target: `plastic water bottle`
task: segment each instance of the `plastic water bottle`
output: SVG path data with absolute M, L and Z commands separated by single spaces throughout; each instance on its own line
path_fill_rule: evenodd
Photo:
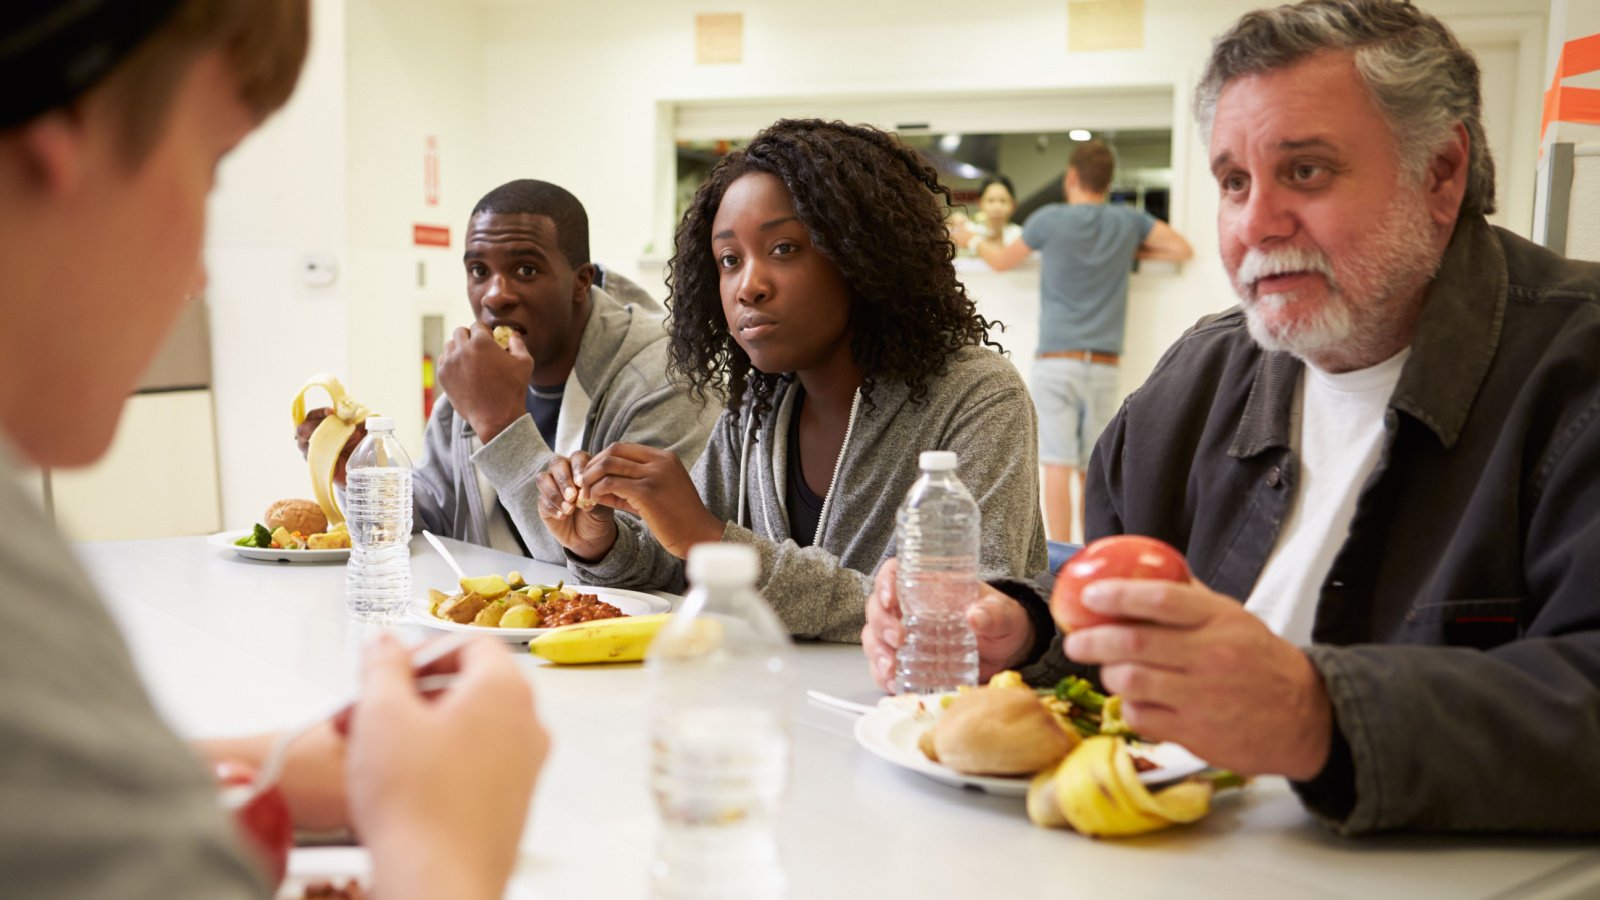
M 351 617 L 364 622 L 391 622 L 400 618 L 411 601 L 411 575 L 409 545 L 412 529 L 412 470 L 410 460 L 394 434 L 394 420 L 376 416 L 366 419 L 367 434 L 347 462 L 345 508 L 352 546 L 346 573 L 346 602 Z
M 728 544 L 702 544 L 692 548 L 687 562 L 691 590 L 681 608 L 653 642 L 645 662 L 653 687 L 652 787 L 662 827 L 651 877 L 652 898 L 717 898 L 763 900 L 784 896 L 785 880 L 777 851 L 776 826 L 788 778 L 790 747 L 787 723 L 792 675 L 791 644 L 787 632 L 755 588 L 760 563 L 752 547 Z
M 978 683 L 978 656 L 976 640 L 964 613 L 978 594 L 977 566 L 980 544 L 980 513 L 976 501 L 955 474 L 957 454 L 947 451 L 928 451 L 919 455 L 921 473 L 897 513 L 898 594 L 905 636 L 897 656 L 896 687 L 900 693 L 934 693 Z

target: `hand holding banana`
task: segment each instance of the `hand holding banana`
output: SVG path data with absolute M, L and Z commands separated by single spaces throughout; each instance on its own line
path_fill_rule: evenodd
M 330 528 L 344 521 L 344 516 L 337 503 L 333 485 L 344 481 L 344 465 L 350 453 L 365 434 L 364 422 L 370 413 L 367 407 L 349 396 L 338 379 L 329 374 L 319 373 L 308 380 L 297 393 L 292 404 L 292 414 L 301 451 L 307 458 L 316 502 L 325 514 Z M 308 413 L 305 404 L 305 395 L 316 388 L 322 388 L 329 396 L 333 406 Z

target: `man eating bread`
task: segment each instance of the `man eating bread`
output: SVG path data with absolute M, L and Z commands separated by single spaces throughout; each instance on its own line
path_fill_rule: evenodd
M 438 382 L 446 397 L 436 404 L 425 432 L 425 450 L 414 480 L 414 522 L 418 528 L 563 566 L 566 555 L 539 519 L 534 478 L 550 458 L 582 450 L 593 453 L 615 442 L 635 442 L 674 452 L 690 467 L 702 452 L 717 411 L 666 379 L 665 308 L 640 287 L 590 261 L 586 209 L 569 191 L 548 182 L 518 179 L 493 189 L 478 202 L 468 221 L 463 262 L 473 325 L 455 329 L 437 362 Z M 326 411 L 313 411 L 296 431 L 303 452 Z M 365 433 L 358 428 L 345 449 L 346 457 Z M 343 484 L 342 459 L 335 480 Z

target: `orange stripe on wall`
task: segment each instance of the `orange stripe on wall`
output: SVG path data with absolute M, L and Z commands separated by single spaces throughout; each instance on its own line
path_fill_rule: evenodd
M 1556 119 L 1560 122 L 1590 125 L 1600 125 L 1600 89 L 1564 87 L 1559 90 L 1556 102 Z
M 1540 131 L 1541 141 L 1547 133 L 1551 124 L 1558 121 L 1576 124 L 1600 124 L 1600 89 L 1561 87 L 1561 81 L 1566 78 L 1600 71 L 1600 33 L 1566 42 L 1558 55 L 1551 84 L 1544 95 Z
M 1600 33 L 1566 42 L 1557 67 L 1558 77 L 1565 78 L 1600 71 Z

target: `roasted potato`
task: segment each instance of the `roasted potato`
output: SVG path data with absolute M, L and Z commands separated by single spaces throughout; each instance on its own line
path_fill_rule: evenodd
M 473 618 L 472 624 L 485 627 L 498 627 L 507 608 L 507 604 L 501 600 L 495 600 L 486 604 Z
M 451 597 L 441 604 L 436 614 L 441 618 L 461 624 L 471 623 L 480 611 L 488 604 L 488 600 L 477 593 L 468 591 Z
M 507 609 L 499 621 L 499 627 L 506 628 L 535 628 L 540 626 L 540 617 L 538 611 L 526 604 L 518 604 Z

